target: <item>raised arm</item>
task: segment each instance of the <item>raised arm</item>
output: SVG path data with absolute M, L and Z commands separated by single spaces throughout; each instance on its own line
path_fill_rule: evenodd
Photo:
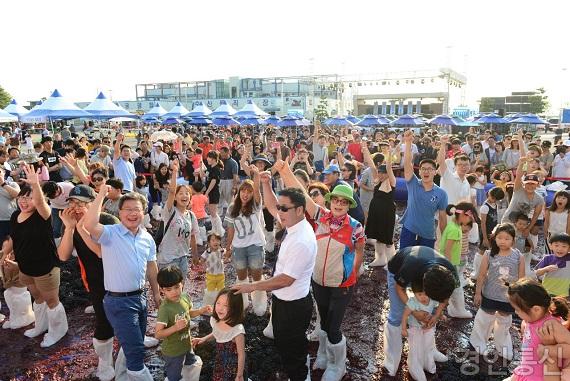
M 109 185 L 104 184 L 100 187 L 100 191 L 83 218 L 84 222 L 84 227 L 94 239 L 99 239 L 103 232 L 103 225 L 99 223 L 99 216 L 101 212 L 103 202 L 109 190 Z
M 32 165 L 25 165 L 23 168 L 26 178 L 22 180 L 29 185 L 32 189 L 32 198 L 36 207 L 36 209 L 42 218 L 46 220 L 51 217 L 51 209 L 47 202 L 40 185 L 38 174 L 37 174 Z
M 250 165 L 250 173 L 252 174 L 254 186 L 253 184 L 253 197 L 256 204 L 259 205 L 261 202 L 261 190 L 259 169 L 254 165 Z
M 171 176 L 171 180 L 169 184 L 169 191 L 166 203 L 166 208 L 171 211 L 174 206 L 175 197 L 177 184 L 177 176 L 179 168 L 179 161 L 176 159 L 172 161 L 171 166 L 172 175 Z
M 413 138 L 413 132 L 409 130 L 404 132 L 403 140 L 404 142 L 404 177 L 406 181 L 410 181 L 410 180 L 414 174 L 412 159 L 412 146 L 411 146 Z
M 306 203 L 306 210 L 312 218 L 316 213 L 319 207 L 311 198 L 304 187 L 295 176 L 289 167 L 284 161 L 278 160 L 274 165 L 283 180 L 286 187 L 292 187 L 297 188 L 303 191 L 305 197 Z
M 386 154 L 384 154 L 387 173 L 390 184 L 392 187 L 396 187 L 396 178 L 394 174 L 392 166 L 392 162 L 393 156 L 390 154 L 389 147 L 386 147 L 387 151 L 386 150 Z
M 517 167 L 515 176 L 514 189 L 517 190 L 522 188 L 523 186 L 522 179 L 524 175 L 523 172 L 523 168 L 525 163 L 527 163 L 527 159 L 525 156 L 521 156 Z
M 370 168 L 372 177 L 373 179 L 377 179 L 378 175 L 378 171 L 375 165 L 368 148 L 366 142 L 361 142 L 361 151 L 363 155 L 365 165 L 366 164 Z
M 78 177 L 82 184 L 87 185 L 91 184 L 90 180 L 85 174 L 79 167 L 75 158 L 71 153 L 69 153 L 64 157 L 60 157 L 60 161 L 67 167 L 71 170 L 74 175 Z
M 61 261 L 67 261 L 71 257 L 74 246 L 73 241 L 73 236 L 76 226 L 77 222 L 75 218 L 73 209 L 68 207 L 62 211 L 59 211 L 59 215 L 64 225 L 65 229 L 57 250 L 58 256 Z
M 121 150 L 121 145 L 124 139 L 124 138 L 123 134 L 118 134 L 117 133 L 114 147 L 113 158 L 114 160 L 118 160 L 120 158 Z
M 274 217 L 279 220 L 278 212 L 276 207 L 277 203 L 277 199 L 275 194 L 271 186 L 271 172 L 267 171 L 263 171 L 265 172 L 260 173 L 260 179 L 263 189 L 263 204 Z
M 520 155 L 521 157 L 526 156 L 526 146 L 525 146 L 523 130 L 521 129 L 517 131 L 517 139 L 519 147 Z
M 442 176 L 444 175 L 447 170 L 446 157 L 446 152 L 447 144 L 449 140 L 449 135 L 443 135 L 441 138 L 441 143 L 437 158 L 438 169 L 438 173 Z

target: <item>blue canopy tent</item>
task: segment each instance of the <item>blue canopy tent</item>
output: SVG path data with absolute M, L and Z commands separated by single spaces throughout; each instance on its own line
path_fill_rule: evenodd
M 264 120 L 264 123 L 268 125 L 270 124 L 273 125 L 278 125 L 278 124 L 281 120 L 280 118 L 274 115 L 272 115 L 270 116 Z
M 213 111 L 210 115 L 210 117 L 215 118 L 222 116 L 233 116 L 236 112 L 237 111 L 224 100 L 220 100 L 220 106 Z
M 182 116 L 185 118 L 204 117 L 208 116 L 213 113 L 212 112 L 207 106 L 202 103 L 204 102 L 198 102 L 194 108 L 190 112 Z
M 346 118 L 339 116 L 335 116 L 337 117 L 330 118 L 326 120 L 325 120 L 324 124 L 327 126 L 353 126 L 354 124 Z
M 270 115 L 264 111 L 257 106 L 252 100 L 248 99 L 245 105 L 238 111 L 234 114 L 234 117 L 240 117 L 244 116 L 249 118 L 250 117 L 254 117 L 265 116 Z
M 235 119 L 229 116 L 220 116 L 218 117 L 213 119 L 212 122 L 215 125 L 219 126 L 223 126 L 240 125 L 240 122 L 239 122 Z
M 83 109 L 91 114 L 91 118 L 96 119 L 110 119 L 119 117 L 126 118 L 137 119 L 137 116 L 129 112 L 123 108 L 117 105 L 107 98 L 105 96 L 101 91 L 94 101 Z
M 30 110 L 27 109 L 17 103 L 15 99 L 12 99 L 12 100 L 9 105 L 4 108 L 4 111 L 9 113 L 15 116 L 19 119 L 25 115 L 29 113 Z
M 391 122 L 390 125 L 393 126 L 397 126 L 401 127 L 408 126 L 422 126 L 425 124 L 424 121 L 414 117 L 410 115 L 402 115 L 397 119 Z
M 345 118 L 354 124 L 357 125 L 360 120 L 362 120 L 353 115 L 349 115 Z
M 162 120 L 162 125 L 173 125 L 182 124 L 183 122 L 184 121 L 178 118 L 166 118 Z
M 62 96 L 56 88 L 46 101 L 36 108 L 32 110 L 22 118 L 22 122 L 28 122 L 35 123 L 41 121 L 59 119 L 92 118 L 88 112 L 83 110 L 72 102 L 65 99 Z
M 510 121 L 510 123 L 517 124 L 546 124 L 548 123 L 537 116 L 538 115 L 532 114 L 526 114 Z
M 489 114 L 481 117 L 476 120 L 479 124 L 505 124 L 509 123 L 508 121 L 495 114 Z
M 18 121 L 18 117 L 7 112 L 1 109 L 0 110 L 0 123 L 10 122 L 14 122 Z
M 143 122 L 147 124 L 160 124 L 161 122 L 158 118 L 150 117 L 144 118 L 143 116 Z
M 263 120 L 261 118 L 255 117 L 248 117 L 250 118 L 245 118 L 240 120 L 240 123 L 243 125 L 250 125 L 255 126 L 263 124 Z
M 212 120 L 208 118 L 204 117 L 197 116 L 190 119 L 188 119 L 188 123 L 192 125 L 208 125 L 212 124 Z
M 454 119 L 454 118 L 448 115 L 439 115 L 435 117 L 428 121 L 428 124 L 443 125 L 453 126 L 457 126 L 459 125 Z
M 302 120 L 296 117 L 288 115 L 278 122 L 277 121 L 277 126 L 280 127 L 293 127 L 302 126 L 303 124 Z
M 142 119 L 145 121 L 152 119 L 156 119 L 161 118 L 168 112 L 158 103 L 160 102 L 156 102 L 155 106 L 148 111 L 148 112 L 143 115 Z
M 385 126 L 390 124 L 389 120 L 382 116 L 369 115 L 365 115 L 356 125 L 362 127 L 363 127 Z
M 181 102 L 177 102 L 177 104 L 167 113 L 162 116 L 163 119 L 178 118 L 180 118 L 189 114 L 189 110 L 182 105 Z

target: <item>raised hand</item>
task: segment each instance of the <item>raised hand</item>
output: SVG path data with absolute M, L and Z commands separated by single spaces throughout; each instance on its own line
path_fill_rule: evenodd
M 279 157 L 278 157 L 273 166 L 274 169 L 279 172 L 286 166 L 286 163 Z
M 178 159 L 174 159 L 171 163 L 171 169 L 176 173 L 178 173 L 180 166 L 179 160 Z
M 77 224 L 77 220 L 74 216 L 75 212 L 72 208 L 69 207 L 59 212 L 59 216 L 64 224 L 66 229 L 73 229 L 75 228 Z
M 412 143 L 413 139 L 413 131 L 409 130 L 408 130 L 404 132 L 403 139 L 404 143 Z
M 441 136 L 440 140 L 442 144 L 447 144 L 450 140 L 450 136 L 448 135 L 445 135 Z
M 269 184 L 271 180 L 271 172 L 267 171 L 265 171 L 260 173 L 260 181 L 261 183 L 265 183 Z
M 34 169 L 34 168 L 31 164 L 29 165 L 25 165 L 23 166 L 23 170 L 25 174 L 26 177 L 22 180 L 26 183 L 30 185 L 39 185 L 39 179 L 38 174 Z
M 121 144 L 124 140 L 124 135 L 121 133 L 120 133 L 116 135 L 116 139 L 117 143 Z
M 60 157 L 60 161 L 65 164 L 73 168 L 76 168 L 77 166 L 77 161 L 73 154 L 69 153 L 64 156 L 66 157 Z
M 259 175 L 259 169 L 255 164 L 254 166 L 253 164 L 249 166 L 250 174 L 251 172 L 252 177 L 258 175 Z

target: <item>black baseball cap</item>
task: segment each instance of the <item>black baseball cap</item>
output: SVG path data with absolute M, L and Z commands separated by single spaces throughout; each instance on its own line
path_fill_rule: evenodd
M 41 142 L 42 144 L 49 141 L 53 141 L 52 137 L 50 136 L 43 136 L 41 140 Z
M 81 184 L 74 187 L 70 192 L 67 200 L 74 199 L 84 202 L 89 202 L 93 201 L 96 197 L 95 191 L 91 187 Z

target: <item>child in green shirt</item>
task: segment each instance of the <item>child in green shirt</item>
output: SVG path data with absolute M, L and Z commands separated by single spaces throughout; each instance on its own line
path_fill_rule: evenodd
M 190 328 L 189 323 L 191 318 L 207 313 L 212 313 L 212 305 L 207 305 L 197 310 L 192 310 L 192 303 L 188 295 L 182 292 L 184 278 L 177 266 L 168 266 L 158 271 L 157 281 L 165 298 L 160 305 L 155 330 L 155 337 L 162 340 L 162 353 L 165 360 L 165 372 L 169 381 L 190 380 L 199 380 L 202 364 L 200 357 L 196 356 L 192 350 Z

